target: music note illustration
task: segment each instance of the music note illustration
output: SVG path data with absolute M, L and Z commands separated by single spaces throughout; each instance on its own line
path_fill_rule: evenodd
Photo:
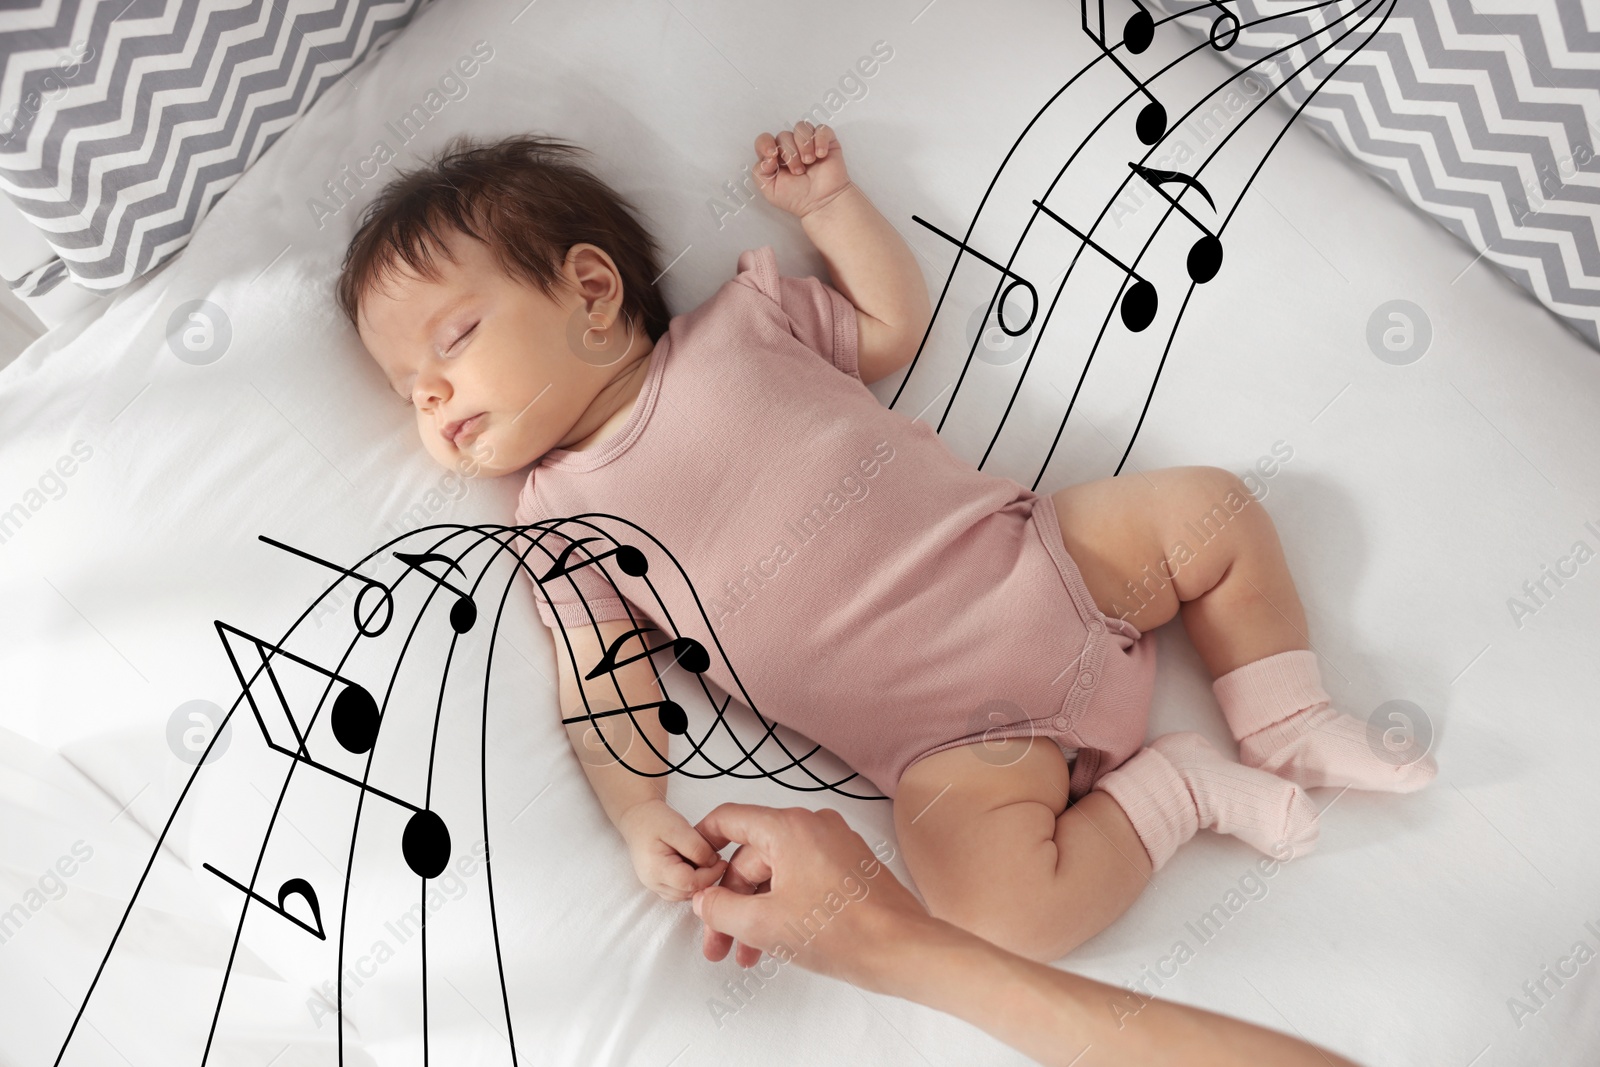
M 1219 0 L 1208 0 L 1215 7 L 1221 12 L 1213 20 L 1209 33 L 1209 41 L 1213 48 L 1219 51 L 1226 51 L 1237 41 L 1240 33 L 1241 25 L 1237 16 L 1232 12 Z M 1219 43 L 1219 29 L 1226 23 L 1231 23 L 1231 30 L 1226 43 Z
M 619 658 L 621 647 L 630 640 L 647 632 L 660 632 L 656 627 L 648 625 L 632 629 L 618 636 L 608 647 L 593 669 L 584 676 L 585 681 L 593 680 L 603 674 L 611 673 L 625 665 L 647 657 L 660 650 L 671 648 L 676 663 L 693 675 L 706 673 L 710 665 L 709 653 L 702 643 L 690 637 L 678 637 L 650 648 L 640 636 L 641 651 L 626 658 Z M 585 721 L 656 708 L 658 719 L 668 733 L 678 735 L 686 734 L 688 722 L 686 712 L 678 703 L 669 699 L 574 716 L 561 720 L 565 724 Z
M 668 699 L 637 705 L 628 705 L 620 708 L 590 712 L 561 719 L 563 724 L 587 722 L 597 719 L 644 711 L 654 708 L 658 708 L 657 717 L 663 728 L 670 734 L 681 735 L 687 733 L 688 721 L 686 712 L 678 703 Z
M 393 602 L 391 590 L 383 583 L 279 541 L 265 535 L 257 535 L 260 540 L 361 582 L 364 586 L 352 604 L 356 627 L 364 636 L 377 637 L 385 631 L 393 616 Z M 381 599 L 378 606 L 383 611 L 383 620 L 374 630 L 367 629 L 365 623 L 374 613 L 364 613 L 362 607 L 366 594 L 378 590 Z
M 1209 193 L 1198 179 L 1180 172 L 1153 169 L 1129 161 L 1130 168 L 1204 233 L 1191 248 L 1186 261 L 1187 272 L 1194 282 L 1202 284 L 1211 280 L 1219 272 L 1224 252 L 1220 239 L 1181 204 L 1180 200 L 1167 193 L 1162 186 L 1168 183 L 1195 189 L 1215 212 L 1215 205 Z
M 1121 261 L 1036 198 L 1032 203 L 1129 276 L 1135 279 L 1135 283 L 1126 290 L 1120 302 L 1120 315 L 1125 326 L 1132 332 L 1140 332 L 1147 328 L 1155 318 L 1159 304 L 1157 291 L 1151 283 Z
M 202 863 L 203 867 L 246 895 L 321 940 L 326 940 L 318 898 L 314 888 L 307 880 L 300 878 L 290 878 L 281 884 L 276 904 L 226 874 L 209 863 Z M 287 910 L 285 902 L 290 895 L 299 895 L 309 907 L 315 926 L 307 923 Z
M 642 651 L 625 659 L 616 658 L 621 646 L 636 636 L 650 631 L 661 632 L 653 625 L 633 628 L 619 636 L 612 642 L 595 667 L 584 676 L 584 680 L 591 680 L 602 674 L 610 673 L 624 665 L 649 656 L 655 652 L 669 647 L 673 649 L 676 662 L 690 673 L 699 675 L 709 669 L 710 661 L 705 647 L 697 640 L 687 637 L 677 637 L 653 648 L 647 647 Z
M 461 572 L 459 565 L 450 557 L 436 553 L 409 553 L 395 552 L 393 556 L 414 570 L 456 594 L 457 600 L 450 610 L 449 617 L 452 629 L 458 634 L 463 634 L 471 630 L 477 618 L 477 610 L 471 596 L 452 585 L 444 578 L 435 575 L 423 568 L 424 563 L 442 563 L 448 568 Z
M 1146 145 L 1155 145 L 1166 131 L 1167 117 L 1165 109 L 1140 79 L 1116 56 L 1113 46 L 1108 46 L 1105 37 L 1105 0 L 1086 0 L 1082 0 L 1082 24 L 1085 32 L 1105 56 L 1129 79 L 1148 102 L 1139 112 L 1135 127 L 1139 140 Z M 1141 54 L 1151 45 L 1154 33 L 1154 20 L 1140 0 L 1132 0 L 1137 10 L 1124 24 L 1123 43 L 1131 54 Z
M 1017 337 L 1027 332 L 1037 314 L 1039 303 L 1036 288 L 1027 280 L 913 213 L 912 219 L 967 252 L 1001 272 L 1003 276 L 1014 279 L 1007 284 L 1000 294 L 996 314 L 999 326 L 1008 336 Z M 1030 299 L 1030 308 L 1027 319 L 1019 328 L 1013 330 L 1006 324 L 1004 313 L 1010 294 L 1019 286 L 1026 288 Z
M 551 566 L 538 580 L 542 584 L 614 555 L 619 567 L 625 574 L 635 577 L 644 576 L 648 571 L 648 561 L 643 552 L 631 545 L 621 545 L 596 555 L 591 555 L 577 563 L 569 564 L 568 560 L 583 544 L 604 539 L 597 537 L 584 537 L 569 542 Z
M 280 656 L 346 686 L 336 698 L 330 715 L 335 736 L 344 748 L 354 753 L 367 752 L 375 742 L 381 717 L 369 690 L 354 681 L 216 619 L 215 625 L 267 747 L 325 774 L 412 812 L 402 836 L 402 853 L 409 867 L 422 878 L 433 878 L 444 870 L 450 855 L 450 835 L 444 822 L 437 814 L 319 762 L 308 752 L 305 736 L 295 718 L 273 668 L 273 659 Z M 292 749 L 275 742 L 257 701 L 250 677 L 244 671 L 224 633 L 233 633 L 255 647 L 296 743 Z

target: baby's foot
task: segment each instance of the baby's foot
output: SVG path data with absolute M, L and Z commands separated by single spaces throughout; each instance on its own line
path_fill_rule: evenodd
M 1434 779 L 1437 769 L 1436 761 L 1428 754 L 1408 764 L 1397 764 L 1375 751 L 1369 743 L 1368 725 L 1321 702 L 1244 737 L 1239 744 L 1241 763 L 1295 782 L 1305 788 L 1326 786 L 1401 793 L 1418 791 Z
M 1279 776 L 1234 762 L 1217 751 L 1203 736 L 1192 731 L 1160 735 L 1149 746 L 1172 764 L 1193 799 L 1200 826 L 1240 838 L 1262 852 L 1280 856 L 1286 845 L 1296 856 L 1312 851 L 1319 836 L 1319 810 L 1298 785 Z

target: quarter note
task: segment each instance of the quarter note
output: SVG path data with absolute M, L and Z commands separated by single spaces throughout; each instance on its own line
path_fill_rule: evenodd
M 1151 324 L 1158 310 L 1158 295 L 1154 285 L 1144 278 L 1038 200 L 1032 200 L 1033 204 L 1054 219 L 1129 276 L 1135 279 L 1135 283 L 1124 292 L 1120 305 L 1120 314 L 1125 326 L 1132 332 L 1141 332 Z
M 266 745 L 277 752 L 412 812 L 402 836 L 402 853 L 409 867 L 422 878 L 435 878 L 447 864 L 451 848 L 448 827 L 437 814 L 314 760 L 306 747 L 306 741 L 273 670 L 271 656 L 280 656 L 346 686 L 336 699 L 330 714 L 334 733 L 341 746 L 354 753 L 366 752 L 375 742 L 381 717 L 369 691 L 350 679 L 218 620 L 214 621 Z M 255 646 L 294 736 L 296 748 L 290 749 L 275 742 L 255 699 L 253 689 L 223 633 L 231 632 Z
M 1181 172 L 1153 169 L 1130 161 L 1129 167 L 1150 185 L 1155 191 L 1166 199 L 1204 234 L 1191 248 L 1186 261 L 1187 272 L 1194 282 L 1202 284 L 1214 278 L 1220 269 L 1224 250 L 1219 239 L 1175 198 L 1161 187 L 1166 184 L 1178 184 L 1187 188 L 1194 188 L 1215 212 L 1216 208 L 1209 193 L 1198 179 Z
M 246 895 L 321 940 L 326 940 L 318 898 L 314 888 L 307 880 L 300 878 L 290 878 L 281 884 L 276 904 L 245 886 L 208 863 L 202 863 L 203 867 Z M 315 926 L 307 923 L 287 910 L 285 902 L 290 895 L 299 895 L 309 907 Z
M 1036 288 L 1027 280 L 918 216 L 913 215 L 912 219 L 978 259 L 1000 271 L 1004 277 L 1012 279 L 1000 293 L 996 314 L 997 320 L 1003 332 L 1012 337 L 1020 336 L 1028 331 L 1037 313 L 1039 302 Z M 1006 323 L 1004 316 L 1005 307 L 1012 291 L 1020 286 L 1026 289 L 1030 298 L 1030 310 L 1026 321 L 1017 330 L 1012 330 Z
M 393 616 L 393 602 L 391 592 L 383 582 L 362 575 L 348 568 L 330 562 L 264 535 L 258 535 L 259 539 L 269 544 L 355 579 L 364 584 L 353 605 L 355 623 L 359 632 L 368 637 L 379 636 L 385 631 Z M 373 630 L 366 629 L 365 621 L 376 614 L 376 609 L 371 613 L 365 613 L 362 608 L 365 596 L 376 590 L 380 596 L 379 606 L 383 613 L 383 621 Z
M 1136 133 L 1140 141 L 1147 145 L 1155 145 L 1166 131 L 1167 119 L 1164 107 L 1149 91 L 1144 84 L 1115 54 L 1113 47 L 1108 47 L 1105 40 L 1105 0 L 1094 0 L 1095 6 L 1091 12 L 1091 0 L 1082 0 L 1082 24 L 1085 32 L 1105 56 L 1125 74 L 1148 102 L 1141 110 L 1136 120 Z M 1140 0 L 1133 0 L 1136 11 L 1126 21 L 1123 31 L 1123 43 L 1131 54 L 1139 54 L 1145 51 L 1152 42 L 1154 33 L 1154 20 Z
M 680 705 L 669 699 L 659 701 L 596 712 L 591 712 L 562 719 L 562 724 L 571 724 L 656 708 L 658 721 L 669 734 L 681 735 L 687 732 L 687 714 Z
M 409 553 L 395 552 L 393 556 L 412 569 L 456 594 L 457 600 L 451 609 L 449 616 L 452 629 L 458 634 L 464 634 L 471 629 L 477 619 L 477 609 L 471 596 L 452 585 L 444 578 L 435 575 L 423 568 L 424 563 L 442 563 L 449 569 L 461 570 L 456 561 L 447 556 L 436 553 Z

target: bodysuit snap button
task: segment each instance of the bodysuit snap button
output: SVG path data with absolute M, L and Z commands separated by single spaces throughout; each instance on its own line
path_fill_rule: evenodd
M 1100 619 L 1093 619 L 1088 624 L 1088 630 L 1092 633 L 1099 633 L 1105 630 L 1105 625 Z
M 1066 716 L 1062 714 L 1056 714 L 1053 719 L 1053 724 L 1057 729 L 1064 730 L 1068 728 L 1068 720 Z
M 1095 682 L 1095 676 L 1093 670 L 1083 670 L 1078 676 L 1078 684 L 1084 688 L 1089 688 L 1093 686 Z

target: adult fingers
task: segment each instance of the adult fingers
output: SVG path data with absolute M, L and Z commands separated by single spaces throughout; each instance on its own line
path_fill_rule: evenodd
M 736 841 L 750 845 L 768 855 L 778 837 L 780 810 L 765 806 L 726 802 L 714 808 L 694 825 L 694 829 L 718 852 L 728 844 Z
M 685 822 L 672 824 L 663 835 L 667 843 L 689 861 L 699 867 L 706 868 L 718 862 L 720 849 L 712 846 L 705 837 Z

